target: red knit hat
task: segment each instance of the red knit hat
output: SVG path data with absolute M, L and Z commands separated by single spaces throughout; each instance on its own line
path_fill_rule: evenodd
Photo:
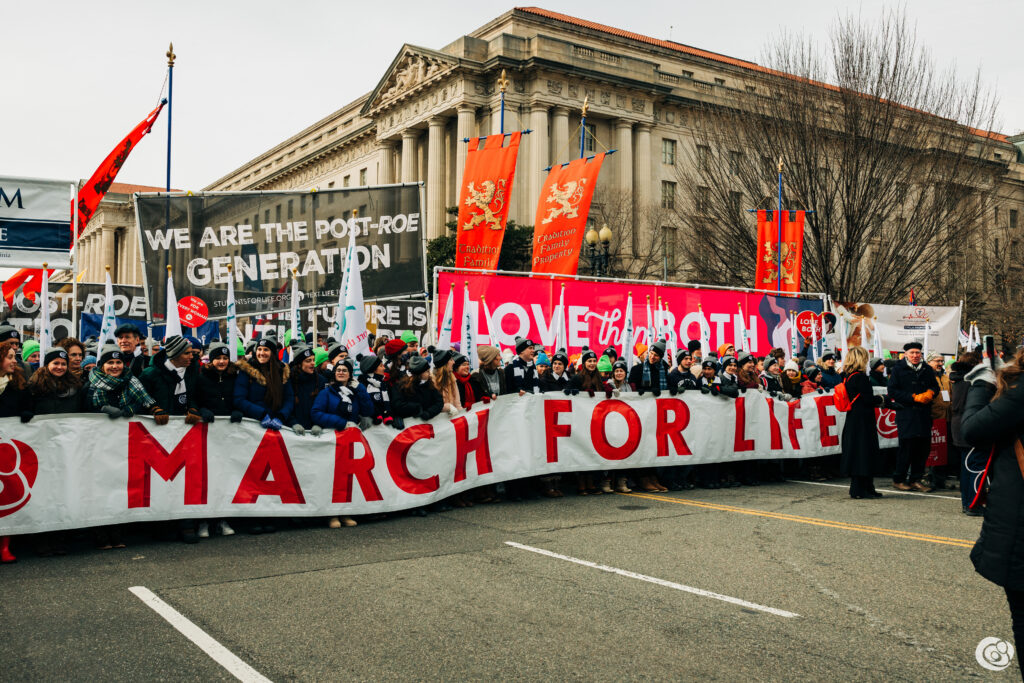
M 408 347 L 407 343 L 400 339 L 393 339 L 384 344 L 384 352 L 386 356 L 395 356 L 403 352 Z

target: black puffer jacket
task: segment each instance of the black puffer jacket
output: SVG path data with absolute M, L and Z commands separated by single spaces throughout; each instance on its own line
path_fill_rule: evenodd
M 326 386 L 327 382 L 321 373 L 315 371 L 310 374 L 303 372 L 293 366 L 290 379 L 294 396 L 294 409 L 292 415 L 292 424 L 300 424 L 306 429 L 311 429 L 314 423 L 311 412 L 314 401 L 322 389 Z
M 950 391 L 950 438 L 953 445 L 959 448 L 968 448 L 969 444 L 963 440 L 961 429 L 962 417 L 966 404 L 966 400 L 969 387 L 968 383 L 964 381 L 964 376 L 972 369 L 969 364 L 958 361 L 952 364 L 949 374 L 951 384 Z
M 224 371 L 219 371 L 211 365 L 203 366 L 196 383 L 196 391 L 199 408 L 209 410 L 216 416 L 225 416 L 230 415 L 233 409 L 233 394 L 236 377 L 238 371 L 234 364 L 230 364 Z
M 438 415 L 444 409 L 444 399 L 431 381 L 421 382 L 415 378 L 411 378 L 412 386 L 412 393 L 406 393 L 406 386 L 398 385 L 391 392 L 391 405 L 394 412 L 398 417 L 412 417 L 429 420 Z
M 21 389 L 16 389 L 12 380 L 7 384 L 5 389 L 0 394 L 0 417 L 19 417 L 25 414 L 30 414 L 34 412 L 32 396 L 27 386 Z
M 977 382 L 969 387 L 961 425 L 962 435 L 965 441 L 976 448 L 988 450 L 994 446 L 995 450 L 988 476 L 990 488 L 983 522 L 979 538 L 971 552 L 971 558 L 977 572 L 997 585 L 1016 591 L 1024 590 L 1024 480 L 1015 455 L 1014 444 L 1024 433 L 1024 378 L 996 400 L 990 402 L 995 387 L 985 382 Z

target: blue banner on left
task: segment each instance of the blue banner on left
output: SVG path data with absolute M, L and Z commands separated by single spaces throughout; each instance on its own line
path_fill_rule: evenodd
M 73 181 L 0 176 L 0 267 L 16 267 L 39 268 L 46 262 L 48 268 L 67 269 L 71 267 L 72 222 L 71 211 L 76 185 Z

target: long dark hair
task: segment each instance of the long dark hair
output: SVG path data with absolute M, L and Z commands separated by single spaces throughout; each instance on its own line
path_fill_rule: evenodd
M 285 367 L 281 362 L 272 356 L 266 364 L 257 364 L 258 369 L 264 377 L 266 383 L 264 401 L 267 407 L 272 411 L 277 411 L 282 407 L 284 399 L 284 380 L 283 375 Z
M 28 381 L 28 387 L 34 397 L 53 396 L 65 396 L 82 388 L 83 382 L 81 375 L 73 373 L 69 366 L 63 376 L 57 377 L 50 372 L 47 365 L 41 365 Z
M 999 372 L 997 376 L 997 390 L 992 400 L 994 400 L 1016 386 L 1021 375 L 1024 371 L 1024 349 L 1019 349 L 1016 353 L 1013 362 L 1004 366 Z
M 600 372 L 596 369 L 592 371 L 588 370 L 583 365 L 578 372 L 576 376 L 580 377 L 581 389 L 585 391 L 599 391 L 603 389 L 603 382 L 601 378 Z

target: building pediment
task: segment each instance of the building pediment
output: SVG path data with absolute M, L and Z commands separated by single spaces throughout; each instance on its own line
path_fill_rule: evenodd
M 460 60 L 444 53 L 406 44 L 400 51 L 369 98 L 361 113 L 366 114 L 397 101 L 429 84 L 439 80 L 459 66 Z

